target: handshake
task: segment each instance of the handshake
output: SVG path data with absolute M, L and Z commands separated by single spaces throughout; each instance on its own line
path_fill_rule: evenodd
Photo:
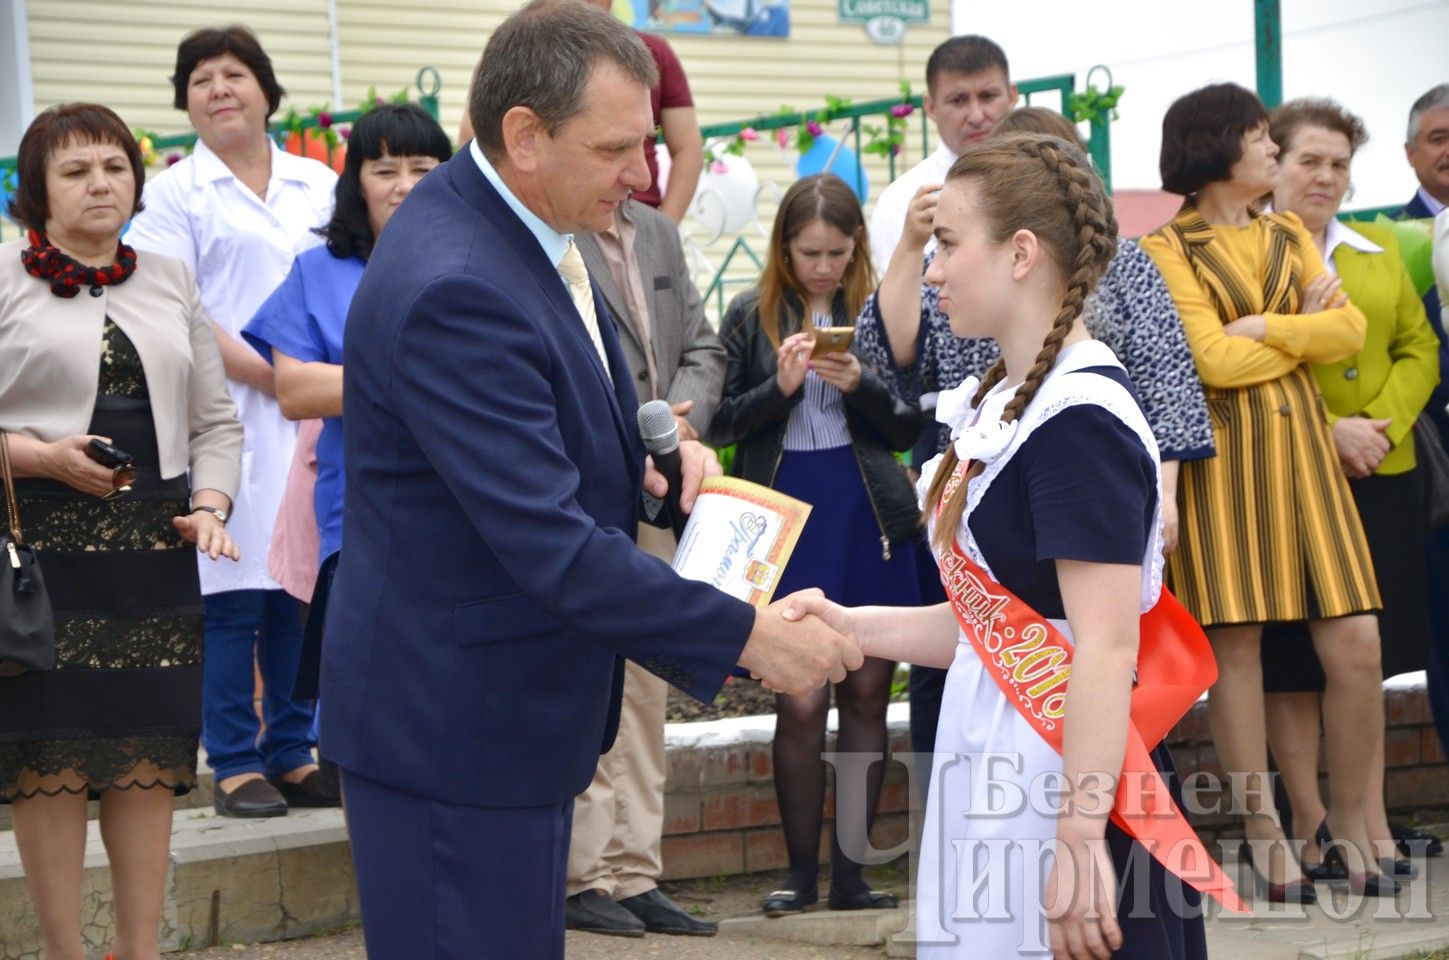
M 745 668 L 768 689 L 796 696 L 803 695 L 830 682 L 837 683 L 844 680 L 848 672 L 859 668 L 864 663 L 864 656 L 854 634 L 849 610 L 827 601 L 819 590 L 812 589 L 798 592 L 756 611 L 755 625 L 739 658 L 739 665 Z

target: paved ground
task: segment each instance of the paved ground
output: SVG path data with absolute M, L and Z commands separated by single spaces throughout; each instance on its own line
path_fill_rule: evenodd
M 567 955 L 570 960 L 740 960 L 879 960 L 884 952 L 875 948 L 814 946 L 736 937 L 706 939 L 653 937 L 631 940 L 574 933 L 568 936 Z M 189 960 L 334 960 L 366 960 L 359 931 L 307 940 L 232 948 L 220 948 L 179 955 Z
M 809 945 L 756 937 L 732 936 L 693 938 L 650 935 L 640 939 L 610 937 L 583 933 L 567 934 L 567 960 L 783 960 L 884 960 L 884 949 L 871 947 Z M 667 890 L 676 900 L 696 914 L 713 919 L 756 915 L 760 901 L 782 879 L 776 875 L 719 878 L 665 884 Z M 172 955 L 181 960 L 367 960 L 359 930 L 340 934 L 281 943 L 226 947 Z M 903 872 L 889 867 L 867 873 L 874 887 L 904 894 Z M 828 876 L 822 875 L 821 890 L 828 889 Z
M 1327 906 L 1298 910 L 1256 904 L 1257 918 L 1231 921 L 1219 917 L 1209 921 L 1209 950 L 1212 957 L 1238 960 L 1449 960 L 1449 856 L 1427 861 L 1431 872 L 1394 901 L 1345 901 L 1341 896 L 1324 901 Z M 864 915 L 833 914 L 813 909 L 802 917 L 781 921 L 731 920 L 729 934 L 710 939 L 651 936 L 636 940 L 585 934 L 568 934 L 568 960 L 876 960 L 884 960 L 885 950 L 876 947 L 815 945 L 755 935 L 758 931 L 781 932 L 793 924 L 803 934 L 848 926 L 847 920 L 866 920 Z M 780 878 L 770 875 L 721 878 L 665 885 L 672 896 L 695 913 L 713 919 L 758 918 L 758 903 Z M 177 956 L 186 960 L 367 960 L 359 931 L 286 943 L 216 948 Z M 884 868 L 869 874 L 873 887 L 906 893 L 901 869 Z M 1230 875 L 1237 876 L 1233 863 L 1228 864 Z

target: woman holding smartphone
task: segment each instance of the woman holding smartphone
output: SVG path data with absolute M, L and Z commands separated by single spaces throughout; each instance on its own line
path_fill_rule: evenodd
M 121 228 L 140 208 L 144 169 L 137 141 L 115 112 L 96 104 L 70 104 L 47 109 L 30 125 L 19 146 L 20 187 L 9 211 L 27 235 L 0 245 L 0 429 L 5 432 L 23 532 L 39 553 L 55 620 L 55 668 L 0 681 L 0 804 L 12 804 L 15 836 L 47 958 L 84 960 L 81 883 L 87 844 L 87 799 L 99 799 L 99 829 L 111 869 L 116 957 L 156 958 L 175 798 L 196 786 L 202 695 L 203 626 L 198 564 L 235 563 L 241 552 L 225 527 L 238 484 L 243 437 L 212 328 L 191 271 L 180 261 L 120 243 Z
M 731 473 L 813 504 L 793 559 L 775 588 L 778 596 L 810 586 L 845 604 L 902 604 L 914 602 L 918 592 L 911 542 L 919 530 L 914 493 L 891 451 L 905 451 L 916 441 L 924 421 L 919 409 L 902 401 L 890 380 L 852 350 L 837 349 L 874 284 L 862 211 L 853 191 L 837 176 L 823 173 L 798 180 L 784 195 L 773 227 L 769 259 L 757 286 L 737 296 L 726 311 L 721 335 L 730 356 L 723 396 L 709 431 L 715 445 L 738 444 Z M 788 879 L 762 905 L 768 916 L 799 912 L 818 901 L 817 866 L 825 787 L 824 749 L 830 690 L 803 697 L 779 695 L 773 753 L 776 789 L 789 857 Z M 838 811 L 864 808 L 856 823 L 841 823 L 832 841 L 831 909 L 895 906 L 895 898 L 867 888 L 859 861 L 880 788 L 886 744 L 885 711 L 895 664 L 875 658 L 835 687 L 839 715 L 838 752 L 881 755 L 863 784 L 837 781 Z M 842 849 L 841 833 L 856 856 Z

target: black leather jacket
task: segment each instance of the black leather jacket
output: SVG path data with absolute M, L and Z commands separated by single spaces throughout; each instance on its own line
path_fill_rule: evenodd
M 777 385 L 777 351 L 758 324 L 757 288 L 738 295 L 727 308 L 720 334 L 729 358 L 722 398 L 706 436 L 714 446 L 737 444 L 731 474 L 772 487 L 781 458 L 789 413 L 805 394 L 803 388 L 790 397 L 785 397 Z M 882 554 L 889 559 L 891 546 L 916 538 L 920 530 L 919 513 L 914 489 L 892 452 L 909 450 L 920 435 L 925 421 L 923 411 L 898 395 L 892 382 L 852 346 L 852 352 L 861 362 L 862 372 L 859 389 L 844 395 L 846 420 L 853 447 L 881 532 Z M 838 293 L 833 307 L 833 326 L 851 326 L 855 319 L 845 311 L 843 295 Z M 800 317 L 802 304 L 787 293 L 789 312 Z M 782 337 L 793 331 L 782 329 Z

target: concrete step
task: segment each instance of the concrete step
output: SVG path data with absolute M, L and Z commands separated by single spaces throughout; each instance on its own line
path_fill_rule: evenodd
M 294 810 L 285 817 L 245 820 L 218 817 L 208 809 L 183 809 L 176 811 L 162 919 L 162 947 L 165 952 L 226 943 L 251 943 L 293 938 L 335 929 L 359 920 L 352 866 L 341 809 Z M 12 832 L 0 833 L 0 960 L 40 960 L 39 932 Z M 96 957 L 102 956 L 112 936 L 112 894 L 108 864 L 96 822 L 89 823 L 82 892 L 85 942 Z

